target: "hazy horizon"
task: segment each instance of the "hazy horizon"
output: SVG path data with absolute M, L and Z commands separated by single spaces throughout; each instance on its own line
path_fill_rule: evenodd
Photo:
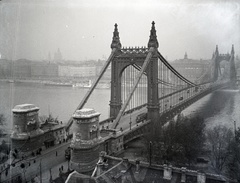
M 53 57 L 58 48 L 61 50 L 63 59 L 68 60 L 78 60 L 78 61 L 103 59 L 108 57 L 111 51 L 110 47 L 115 23 L 117 23 L 122 46 L 126 47 L 143 46 L 147 46 L 149 38 L 151 26 L 151 22 L 155 20 L 155 24 L 159 45 L 159 50 L 163 56 L 171 60 L 183 58 L 185 51 L 191 59 L 210 59 L 217 44 L 221 53 L 226 53 L 231 51 L 232 44 L 234 44 L 236 56 L 240 54 L 240 5 L 238 1 L 219 1 L 215 0 L 205 1 L 175 0 L 168 1 L 148 0 L 119 1 L 113 0 L 40 0 L 2 0 L 0 3 L 0 53 L 2 58 L 10 59 L 14 60 L 19 59 L 44 60 L 48 58 L 48 52 Z

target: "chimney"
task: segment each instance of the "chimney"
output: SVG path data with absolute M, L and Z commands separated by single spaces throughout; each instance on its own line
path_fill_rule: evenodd
M 128 159 L 125 157 L 123 159 L 123 164 L 126 168 L 126 171 L 128 169 L 130 164 L 129 163 Z
M 182 183 L 186 182 L 186 167 L 182 167 L 181 170 L 181 182 L 184 182 Z
M 99 176 L 101 173 L 101 169 L 104 164 L 104 157 L 106 154 L 106 152 L 105 151 L 101 151 L 99 154 L 99 160 L 95 169 L 93 173 L 94 176 L 96 172 L 96 176 Z
M 126 175 L 124 173 L 121 178 L 121 183 L 126 183 L 127 179 Z
M 170 180 L 171 180 L 172 176 L 172 165 L 167 166 L 165 163 L 163 166 L 164 167 L 163 178 L 163 179 Z
M 139 173 L 140 167 L 140 160 L 136 160 L 136 169 L 135 173 Z
M 197 183 L 205 183 L 206 181 L 206 177 L 205 173 L 198 172 L 197 175 Z
M 99 154 L 99 159 L 100 161 L 99 162 L 100 164 L 103 163 L 104 157 L 106 154 L 106 152 L 105 151 L 101 151 Z

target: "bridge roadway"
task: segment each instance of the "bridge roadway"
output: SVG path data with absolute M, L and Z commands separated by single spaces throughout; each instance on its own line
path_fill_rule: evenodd
M 173 94 L 169 94 L 161 98 L 160 99 L 160 116 L 165 113 L 171 111 L 173 107 L 174 108 L 199 95 L 207 90 L 212 88 L 209 88 L 211 84 L 210 83 L 206 83 L 206 84 L 199 85 L 197 90 L 195 87 L 192 87 L 186 88 L 181 91 L 177 92 Z M 146 113 L 147 111 L 146 104 L 145 106 L 137 110 L 131 110 L 130 113 L 126 113 L 121 117 L 119 125 L 118 124 L 117 129 L 121 129 L 125 131 L 125 130 L 136 127 L 137 125 L 136 119 L 139 114 Z M 100 123 L 100 127 L 101 129 L 104 125 L 104 128 L 111 128 L 111 123 L 114 119 L 106 119 L 108 120 L 101 121 Z M 212 85 L 214 86 L 218 83 L 214 84 Z

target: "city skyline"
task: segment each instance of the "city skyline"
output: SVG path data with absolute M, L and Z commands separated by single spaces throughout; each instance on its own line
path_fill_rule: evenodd
M 208 1 L 195 1 L 194 3 L 188 0 L 176 1 L 177 0 L 159 2 L 155 0 L 147 1 L 113 1 L 105 0 L 100 2 L 95 0 L 89 1 L 64 0 L 60 1 L 37 1 L 24 0 L 20 1 L 12 0 L 4 0 L 0 2 L 0 24 L 3 28 L 0 32 L 0 53 L 2 58 L 17 60 L 23 58 L 33 60 L 46 60 L 50 51 L 52 57 L 59 47 L 61 51 L 63 59 L 68 60 L 86 60 L 107 58 L 111 51 L 110 46 L 115 23 L 117 23 L 121 42 L 123 47 L 147 46 L 150 34 L 151 22 L 155 20 L 155 23 L 159 45 L 159 51 L 170 60 L 181 59 L 186 51 L 191 59 L 206 59 L 211 58 L 217 44 L 221 53 L 230 52 L 232 44 L 234 44 L 236 55 L 239 55 L 240 42 L 239 29 L 240 16 L 239 14 L 240 4 L 236 1 L 218 1 L 214 0 Z

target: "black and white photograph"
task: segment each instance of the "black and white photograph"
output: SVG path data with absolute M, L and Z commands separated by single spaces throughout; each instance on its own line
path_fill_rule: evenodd
M 240 0 L 0 0 L 0 183 L 240 183 Z

